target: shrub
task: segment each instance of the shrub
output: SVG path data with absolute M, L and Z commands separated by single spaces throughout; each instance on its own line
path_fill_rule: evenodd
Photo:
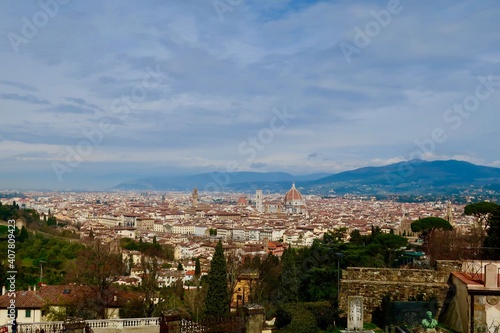
M 322 301 L 320 302 L 315 302 L 303 303 L 304 307 L 311 312 L 314 316 L 318 327 L 323 330 L 327 330 L 331 325 L 332 327 L 334 322 L 338 316 L 338 311 L 331 306 L 330 302 L 326 301 Z
M 282 333 L 314 333 L 318 331 L 317 323 L 314 314 L 303 305 L 305 304 L 297 303 L 289 303 L 281 306 L 277 311 L 276 321 L 275 324 L 278 329 L 277 332 Z

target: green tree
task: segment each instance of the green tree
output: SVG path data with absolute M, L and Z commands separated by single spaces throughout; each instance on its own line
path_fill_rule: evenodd
M 199 280 L 201 276 L 201 266 L 200 262 L 199 257 L 197 257 L 195 263 L 195 270 L 194 275 L 197 280 Z
M 349 242 L 353 244 L 360 245 L 366 244 L 365 243 L 365 238 L 363 237 L 358 229 L 354 229 L 350 234 L 350 237 Z
M 438 252 L 435 245 L 440 245 L 433 241 L 436 230 L 448 231 L 453 229 L 450 223 L 446 220 L 442 218 L 436 217 L 426 217 L 412 222 L 411 227 L 412 231 L 415 232 L 420 233 L 419 237 L 423 240 L 423 247 L 429 256 L 434 260 Z
M 404 237 L 398 235 L 392 234 L 381 233 L 376 236 L 373 241 L 369 246 L 367 250 L 372 252 L 382 260 L 383 266 L 388 267 L 392 267 L 394 263 L 398 256 L 402 253 L 402 249 L 408 244 L 408 240 Z
M 343 243 L 346 238 L 347 232 L 347 227 L 340 227 L 340 228 L 329 230 L 323 235 L 323 243 L 326 244 L 336 244 Z
M 183 271 L 184 269 L 184 268 L 181 262 L 179 262 L 177 267 L 177 271 Z
M 420 232 L 422 237 L 424 241 L 429 239 L 435 230 L 452 230 L 453 228 L 450 223 L 446 220 L 442 218 L 436 217 L 428 217 L 419 219 L 411 223 L 411 228 L 413 232 Z
M 493 211 L 489 217 L 487 222 L 489 227 L 487 231 L 487 234 L 484 240 L 484 247 L 486 247 L 486 255 L 487 259 L 496 260 L 500 260 L 500 207 L 497 207 L 497 209 Z
M 259 279 L 257 283 L 256 290 L 256 300 L 259 302 L 265 302 L 274 301 L 277 299 L 280 280 L 279 281 L 280 274 L 281 276 L 282 264 L 278 257 L 270 253 L 262 262 L 259 271 Z
M 46 222 L 48 226 L 53 226 L 57 225 L 57 218 L 54 216 L 50 215 L 47 220 L 47 222 Z
M 23 242 L 28 239 L 29 235 L 27 230 L 25 226 L 22 226 L 20 233 L 18 237 L 19 242 Z
M 279 295 L 281 301 L 285 303 L 298 302 L 299 284 L 299 280 L 297 272 L 295 251 L 291 248 L 287 248 L 284 252 L 282 256 L 283 268 L 281 279 Z
M 205 300 L 206 314 L 210 316 L 219 317 L 225 316 L 229 314 L 229 307 L 230 303 L 228 285 L 227 266 L 223 248 L 221 241 L 219 240 L 215 249 L 215 252 L 210 265 L 210 270 L 208 276 L 208 288 Z

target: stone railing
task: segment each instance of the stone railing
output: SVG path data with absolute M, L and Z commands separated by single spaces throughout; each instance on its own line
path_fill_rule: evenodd
M 40 331 L 43 329 L 45 333 L 50 333 L 63 332 L 64 322 L 62 321 L 56 321 L 52 322 L 45 322 L 23 323 L 18 323 L 18 333 L 36 333 L 37 329 Z
M 151 318 L 137 318 L 115 319 L 87 320 L 85 322 L 93 329 L 104 329 L 108 328 L 113 329 L 121 329 L 129 327 L 138 327 L 159 326 L 160 317 L 153 317 Z M 41 332 L 42 328 L 46 333 L 55 333 L 64 332 L 64 321 L 56 321 L 54 322 L 46 322 L 24 323 L 18 323 L 18 333 L 36 333 L 37 329 Z
M 97 320 L 86 320 L 86 324 L 87 322 L 91 328 L 117 328 L 136 327 L 155 326 L 159 326 L 159 322 L 160 318 L 158 317 L 153 317 L 151 318 L 133 318 L 119 319 Z

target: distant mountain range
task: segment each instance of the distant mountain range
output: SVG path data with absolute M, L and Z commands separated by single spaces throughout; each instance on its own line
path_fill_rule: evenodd
M 122 183 L 112 189 L 127 190 L 167 190 L 182 191 L 191 190 L 196 186 L 200 191 L 207 190 L 211 191 L 230 190 L 241 187 L 244 191 L 263 184 L 273 184 L 286 183 L 289 188 L 293 181 L 300 183 L 319 179 L 331 175 L 327 173 L 318 173 L 306 175 L 295 176 L 288 173 L 280 172 L 269 172 L 265 173 L 253 172 L 212 172 L 186 176 L 172 176 L 148 178 L 130 181 Z
M 271 192 L 280 192 L 289 189 L 293 181 L 303 193 L 311 193 L 325 195 L 357 194 L 364 195 L 438 195 L 471 194 L 475 191 L 481 193 L 500 193 L 500 168 L 481 166 L 467 162 L 454 160 L 442 161 L 433 161 L 413 160 L 379 167 L 366 167 L 334 174 L 317 173 L 308 175 L 296 176 L 281 172 L 270 172 L 266 173 L 252 172 L 241 172 L 237 173 L 219 172 L 206 173 L 189 176 L 148 178 L 121 183 L 112 189 L 119 190 L 131 190 L 188 191 L 195 187 L 202 191 L 227 191 L 252 192 L 258 189 Z

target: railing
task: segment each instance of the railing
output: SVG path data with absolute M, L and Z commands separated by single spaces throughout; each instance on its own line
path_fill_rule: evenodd
M 159 326 L 160 318 L 158 317 L 154 317 L 150 318 L 137 318 L 115 319 L 87 320 L 85 322 L 89 324 L 90 328 L 117 328 L 136 327 Z M 42 328 L 46 333 L 59 333 L 64 331 L 64 321 L 56 321 L 54 322 L 46 322 L 24 323 L 18 323 L 18 333 L 36 333 L 37 329 L 41 332 Z
M 160 318 L 158 317 L 153 317 L 151 318 L 133 318 L 119 319 L 97 320 L 86 320 L 86 324 L 87 322 L 91 328 L 117 328 L 134 327 L 155 326 L 159 326 L 159 322 Z
M 45 322 L 23 323 L 18 323 L 18 332 L 21 333 L 36 333 L 37 329 L 39 332 L 43 329 L 45 333 L 56 333 L 63 332 L 63 328 L 64 322 L 62 321 L 56 321 L 54 322 Z

